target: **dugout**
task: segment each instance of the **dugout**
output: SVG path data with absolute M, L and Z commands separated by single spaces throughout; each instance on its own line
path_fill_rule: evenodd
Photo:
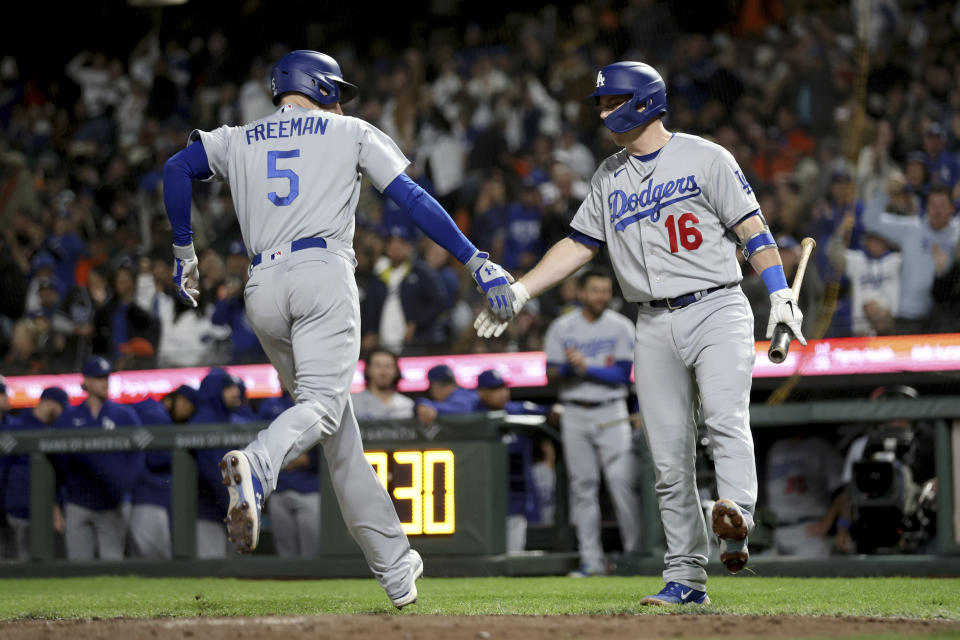
M 270 536 L 265 536 L 265 550 L 250 557 L 209 560 L 194 559 L 197 470 L 191 450 L 244 446 L 263 424 L 119 429 L 107 432 L 100 430 L 63 430 L 8 432 L 0 443 L 0 455 L 29 455 L 31 484 L 30 561 L 5 564 L 4 573 L 10 576 L 49 576 L 123 574 L 166 576 L 310 577 L 357 577 L 369 574 L 357 547 L 347 536 L 329 488 L 322 496 L 321 552 L 316 559 L 283 559 L 266 553 Z M 502 435 L 518 430 L 554 437 L 549 428 L 530 420 L 515 421 L 499 413 L 447 419 L 429 429 L 411 421 L 367 422 L 362 425 L 368 458 L 393 495 L 406 531 L 431 567 L 431 575 L 545 575 L 562 573 L 576 566 L 573 534 L 566 522 L 566 503 L 562 465 L 558 470 L 558 513 L 552 529 L 538 532 L 535 544 L 550 547 L 517 556 L 505 555 L 506 479 L 506 447 Z M 140 449 L 173 451 L 173 561 L 69 562 L 59 558 L 50 516 L 55 496 L 55 473 L 50 457 L 59 453 L 132 451 Z M 930 421 L 935 424 L 938 528 L 934 555 L 847 556 L 815 560 L 757 557 L 751 564 L 758 575 L 832 576 L 841 575 L 960 575 L 960 527 L 957 522 L 960 475 L 955 464 L 960 447 L 960 396 L 940 396 L 910 400 L 841 400 L 789 403 L 776 406 L 756 405 L 751 408 L 755 436 L 772 429 L 804 427 L 807 431 L 845 422 L 881 422 L 895 418 Z M 658 574 L 662 568 L 661 557 L 623 558 L 618 570 L 626 574 Z M 321 464 L 321 487 L 329 487 L 324 471 Z

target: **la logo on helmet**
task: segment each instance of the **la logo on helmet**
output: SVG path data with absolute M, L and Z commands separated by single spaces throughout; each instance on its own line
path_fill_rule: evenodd
M 600 87 L 604 86 L 605 80 L 601 70 L 598 74 L 596 82 L 596 87 Z

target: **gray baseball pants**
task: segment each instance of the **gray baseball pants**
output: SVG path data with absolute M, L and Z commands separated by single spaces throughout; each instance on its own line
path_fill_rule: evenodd
M 30 523 L 29 519 L 21 518 L 7 514 L 6 518 L 9 529 L 8 535 L 4 535 L 3 547 L 0 551 L 0 559 L 4 559 L 29 560 L 29 531 Z
M 277 553 L 283 557 L 315 557 L 319 550 L 320 496 L 319 492 L 307 493 L 292 491 L 274 492 L 266 505 L 271 521 Z
M 131 556 L 152 559 L 168 559 L 172 558 L 171 538 L 169 516 L 166 508 L 157 505 L 144 503 L 131 505 L 129 530 L 131 546 Z
M 127 525 L 121 509 L 95 510 L 71 503 L 66 503 L 64 509 L 66 554 L 69 560 L 92 560 L 96 557 L 102 560 L 119 560 L 123 559 Z
M 620 531 L 622 544 L 626 552 L 635 551 L 638 545 L 640 524 L 639 502 L 636 490 L 636 471 L 631 444 L 631 430 L 625 401 L 619 400 L 595 408 L 586 408 L 565 402 L 562 420 L 562 439 L 569 483 L 571 522 L 576 527 L 581 564 L 588 571 L 605 573 L 601 535 L 601 516 L 599 502 L 599 487 L 602 472 L 612 499 Z
M 698 590 L 705 590 L 708 536 L 695 478 L 696 439 L 694 379 L 699 390 L 699 402 L 713 450 L 719 497 L 731 499 L 741 507 L 750 530 L 758 488 L 752 436 L 749 425 L 749 401 L 754 359 L 753 314 L 739 286 L 714 292 L 692 304 L 675 311 L 640 305 L 635 350 L 635 379 L 641 414 L 656 474 L 656 488 L 666 540 L 664 581 L 676 581 Z
M 331 480 L 346 526 L 361 549 L 375 577 L 392 599 L 410 590 L 409 543 L 388 494 L 366 459 L 349 392 L 359 355 L 359 299 L 352 262 L 330 250 L 308 249 L 296 252 L 288 252 L 253 269 L 245 289 L 246 310 L 249 320 L 286 389 L 290 389 L 297 404 L 277 417 L 245 450 L 267 496 L 275 490 L 278 473 L 292 461 L 318 442 L 322 445 Z
M 213 559 L 226 558 L 228 555 L 228 543 L 225 528 L 222 523 L 203 519 L 196 520 L 196 557 L 199 559 Z

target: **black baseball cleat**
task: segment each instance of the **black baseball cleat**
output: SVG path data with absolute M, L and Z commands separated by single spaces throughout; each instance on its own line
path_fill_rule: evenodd
M 264 495 L 260 480 L 253 473 L 246 455 L 242 451 L 234 450 L 225 454 L 219 465 L 223 483 L 227 488 L 230 498 L 227 515 L 224 521 L 227 529 L 228 540 L 235 545 L 238 553 L 251 553 L 257 547 Z

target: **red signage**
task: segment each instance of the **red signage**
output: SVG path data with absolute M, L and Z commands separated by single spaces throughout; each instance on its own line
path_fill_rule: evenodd
M 866 338 L 847 338 L 813 341 L 805 348 L 794 342 L 786 362 L 773 365 L 766 356 L 768 342 L 756 342 L 756 359 L 753 375 L 758 378 L 787 377 L 798 371 L 804 376 L 815 376 L 938 371 L 960 371 L 960 333 Z M 399 388 L 405 392 L 425 391 L 428 385 L 427 370 L 439 364 L 447 364 L 454 371 L 458 384 L 467 388 L 475 387 L 478 373 L 491 368 L 499 370 L 510 386 L 523 387 L 543 386 L 547 383 L 544 352 L 524 352 L 415 357 L 400 358 L 402 377 Z M 110 397 L 120 402 L 135 402 L 148 397 L 159 398 L 182 384 L 197 387 L 209 368 L 190 368 L 115 372 L 110 378 Z M 49 386 L 60 386 L 66 390 L 75 403 L 85 397 L 79 374 L 10 376 L 5 379 L 13 408 L 31 407 L 36 404 L 43 389 Z M 224 367 L 243 380 L 250 398 L 276 397 L 280 392 L 279 378 L 271 365 L 241 365 Z M 364 388 L 362 361 L 355 372 L 351 392 L 358 392 Z

